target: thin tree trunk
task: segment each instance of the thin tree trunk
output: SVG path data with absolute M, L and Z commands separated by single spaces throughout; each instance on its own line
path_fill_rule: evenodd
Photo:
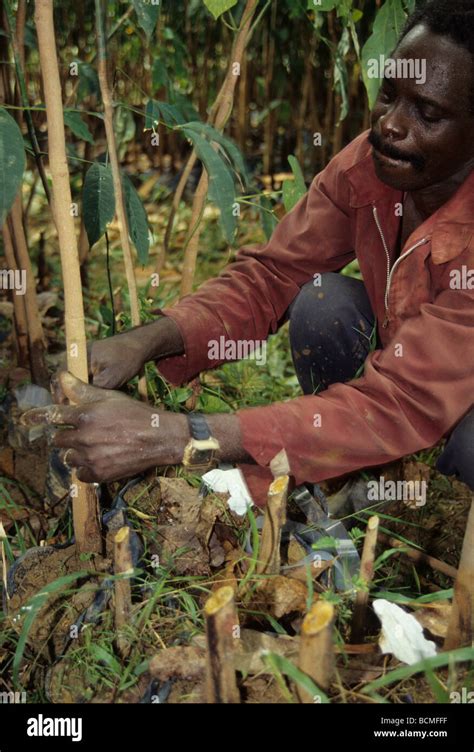
M 218 130 L 223 130 L 232 110 L 234 95 L 238 77 L 234 75 L 233 66 L 237 63 L 241 66 L 246 47 L 248 43 L 252 20 L 258 4 L 258 0 L 248 0 L 243 14 L 241 25 L 235 39 L 227 74 L 218 96 L 219 104 L 213 125 Z M 193 203 L 191 225 L 185 252 L 180 292 L 181 296 L 189 294 L 192 290 L 200 237 L 200 221 L 206 200 L 208 185 L 208 172 L 204 171 L 197 188 Z
M 244 153 L 246 149 L 246 143 L 248 120 L 247 97 L 248 63 L 247 57 L 245 55 L 242 61 L 241 72 L 238 91 L 238 106 L 237 129 L 236 140 L 242 153 Z
M 132 326 L 140 326 L 140 314 L 136 281 L 125 204 L 115 135 L 113 123 L 113 105 L 107 70 L 106 35 L 104 27 L 104 20 L 102 0 L 95 0 L 96 22 L 98 49 L 98 75 L 104 109 L 104 119 L 109 157 L 112 171 L 117 216 L 121 241 L 127 283 L 129 294 Z M 138 391 L 143 400 L 147 400 L 147 385 L 143 374 L 139 380 Z
M 474 642 L 474 495 L 473 495 L 469 512 L 456 581 L 455 580 L 453 603 L 447 634 L 444 645 L 445 651 L 466 646 L 473 646 Z
M 66 150 L 61 89 L 56 47 L 53 13 L 53 0 L 35 0 L 35 18 L 45 98 L 48 130 L 49 156 L 54 195 L 53 207 L 59 240 L 65 300 L 65 320 L 68 370 L 87 384 L 88 372 L 83 303 L 77 242 L 73 216 L 70 212 L 72 200 Z M 77 553 L 89 552 L 101 553 L 102 545 L 97 498 L 93 487 L 79 482 L 73 472 L 73 485 L 77 491 L 73 498 L 73 515 Z
M 36 295 L 36 285 L 27 245 L 23 224 L 21 194 L 19 193 L 12 207 L 10 218 L 10 232 L 13 242 L 17 268 L 25 273 L 26 280 L 25 305 L 28 329 L 30 360 L 32 376 L 35 383 L 46 388 L 49 387 L 49 375 L 45 360 L 45 340 Z
M 267 38 L 265 68 L 265 101 L 268 107 L 271 103 L 271 98 L 273 77 L 275 50 L 275 32 L 277 13 L 277 0 L 273 0 L 271 17 L 270 18 L 270 26 L 267 30 Z M 263 173 L 266 175 L 271 173 L 273 164 L 273 150 L 275 129 L 274 128 L 274 111 L 270 109 L 265 120 L 264 127 L 264 144 L 263 167 Z
M 313 64 L 317 38 L 314 31 L 312 31 L 310 42 L 310 49 L 305 61 L 305 68 L 302 88 L 300 105 L 298 109 L 298 114 L 296 126 L 297 137 L 295 154 L 301 166 L 304 168 L 304 135 L 306 115 L 310 97 L 310 91 L 312 83 Z
M 130 299 L 132 325 L 137 327 L 140 323 L 140 316 L 136 283 L 131 246 L 129 238 L 129 231 L 124 199 L 116 142 L 113 124 L 113 105 L 107 71 L 107 58 L 105 44 L 105 35 L 102 4 L 101 0 L 95 0 L 96 23 L 98 47 L 98 74 L 104 109 L 104 120 L 108 150 L 112 173 L 116 203 L 116 210 L 119 226 L 126 276 Z
M 14 312 L 14 322 L 16 338 L 17 360 L 18 367 L 28 367 L 29 360 L 28 341 L 28 332 L 24 296 L 16 294 L 14 290 L 12 295 Z M 6 262 L 9 269 L 16 271 L 17 268 L 11 236 L 7 222 L 3 227 L 3 243 Z
M 20 27 L 17 23 L 14 29 L 14 20 L 12 8 L 10 0 L 4 0 L 5 6 L 5 16 L 10 33 L 14 56 L 18 87 L 21 101 L 25 109 L 24 114 L 27 123 L 28 131 L 38 170 L 48 202 L 51 203 L 51 198 L 50 191 L 34 126 L 31 114 L 28 108 L 29 104 L 28 94 L 25 81 L 23 62 L 24 62 L 24 38 L 23 34 L 24 30 L 21 29 L 21 12 L 20 15 Z M 17 122 L 22 123 L 23 111 L 17 110 Z M 19 41 L 23 45 L 19 49 Z
M 367 589 L 360 589 L 357 593 L 353 613 L 351 632 L 351 643 L 361 643 L 365 634 L 367 610 L 369 599 L 369 587 L 373 579 L 374 573 L 374 564 L 379 522 L 379 518 L 375 515 L 368 519 L 361 560 L 360 573 L 360 578 L 364 582 Z

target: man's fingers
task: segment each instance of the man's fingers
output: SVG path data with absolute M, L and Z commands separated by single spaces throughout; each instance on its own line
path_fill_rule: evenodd
M 68 404 L 67 398 L 65 396 L 61 385 L 60 376 L 64 369 L 62 369 L 57 372 L 51 377 L 51 391 L 54 403 L 58 405 L 64 404 Z
M 60 383 L 64 396 L 73 404 L 77 404 L 92 403 L 107 398 L 107 393 L 95 386 L 90 385 L 80 380 L 67 371 L 59 374 Z
M 76 431 L 71 429 L 64 429 L 56 432 L 52 440 L 53 445 L 58 448 L 70 448 L 76 445 L 82 446 L 81 437 L 80 431 Z
M 35 408 L 28 411 L 23 414 L 20 419 L 20 425 L 27 427 L 32 427 L 40 425 L 48 425 L 59 426 L 68 425 L 77 426 L 80 414 L 80 410 L 76 407 L 69 405 L 52 405 L 41 408 Z
M 81 458 L 79 454 L 76 450 L 71 448 L 68 448 L 60 453 L 60 458 L 64 465 L 69 468 L 73 468 L 77 467 L 81 465 Z
M 82 482 L 87 483 L 94 483 L 99 482 L 99 480 L 91 469 L 85 466 L 80 466 L 77 470 L 76 475 L 77 479 Z

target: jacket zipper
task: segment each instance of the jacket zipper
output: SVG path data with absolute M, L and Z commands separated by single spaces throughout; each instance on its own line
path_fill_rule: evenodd
M 385 318 L 382 325 L 383 328 L 387 328 L 389 321 L 389 309 L 388 305 L 389 295 L 391 285 L 394 271 L 398 267 L 399 263 L 414 251 L 414 250 L 428 241 L 427 236 L 419 241 L 397 258 L 392 268 L 390 270 L 390 256 L 388 248 L 381 226 L 378 215 L 376 206 L 374 204 L 373 209 L 373 214 L 385 252 L 387 260 L 387 279 L 384 299 L 385 311 Z

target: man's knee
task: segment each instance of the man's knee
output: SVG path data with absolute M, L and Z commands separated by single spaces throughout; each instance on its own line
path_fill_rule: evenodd
M 460 422 L 453 431 L 450 436 L 443 452 L 438 460 L 437 469 L 442 473 L 446 475 L 454 475 L 474 490 L 474 407 Z
M 366 290 L 362 282 L 337 273 L 328 273 L 315 276 L 314 280 L 304 285 L 289 309 L 290 327 L 290 343 L 297 376 L 304 392 L 311 393 L 316 390 L 326 388 L 329 384 L 346 381 L 353 377 L 367 356 L 370 338 L 374 323 L 374 318 Z
M 317 274 L 315 279 L 305 284 L 289 308 L 290 321 L 298 325 L 305 324 L 309 326 L 317 321 L 320 329 L 324 330 L 324 324 L 332 322 L 336 319 L 340 319 L 342 309 L 347 306 L 350 283 L 356 281 L 337 273 Z

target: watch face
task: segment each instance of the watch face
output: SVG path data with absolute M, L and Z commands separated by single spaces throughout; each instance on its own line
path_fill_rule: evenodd
M 213 458 L 213 450 L 197 450 L 195 449 L 192 454 L 192 463 L 198 465 L 203 465 L 210 464 Z

